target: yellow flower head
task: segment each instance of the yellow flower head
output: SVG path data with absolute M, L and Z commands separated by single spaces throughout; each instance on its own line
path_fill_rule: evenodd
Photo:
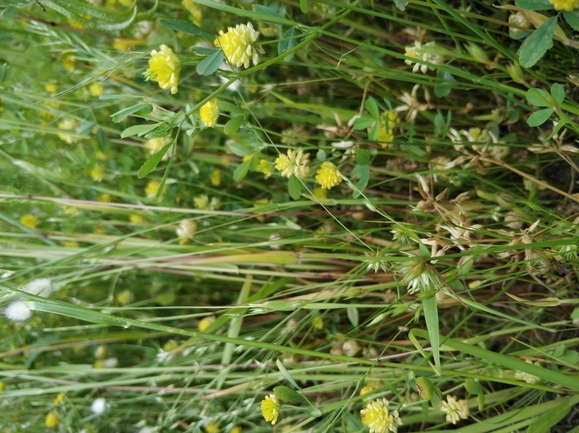
M 144 145 L 147 150 L 148 155 L 151 156 L 153 155 L 173 140 L 172 137 L 161 137 L 157 138 L 152 138 L 147 141 Z M 161 160 L 166 160 L 169 156 L 170 152 L 166 152 Z
M 53 428 L 57 426 L 59 422 L 59 418 L 58 417 L 54 411 L 50 411 L 47 415 L 45 419 L 45 426 L 48 428 Z
M 63 392 L 59 393 L 55 399 L 54 399 L 53 403 L 56 407 L 56 405 L 60 405 L 64 399 L 65 395 L 66 394 L 62 393 Z
M 238 24 L 235 28 L 229 27 L 227 34 L 220 30 L 220 35 L 214 42 L 215 46 L 222 49 L 229 63 L 234 66 L 241 67 L 242 65 L 247 69 L 250 65 L 251 60 L 255 66 L 259 63 L 258 49 L 260 53 L 262 50 L 253 46 L 260 34 L 254 29 L 252 24 L 249 21 L 248 24 Z
M 181 67 L 180 61 L 176 54 L 168 47 L 164 44 L 160 46 L 160 51 L 153 50 L 151 53 L 151 59 L 148 60 L 149 68 L 145 73 L 146 80 L 153 80 L 158 82 L 160 88 L 164 90 L 170 89 L 172 94 L 176 94 L 178 91 L 178 84 Z
M 266 179 L 270 177 L 271 176 L 273 171 L 272 164 L 271 162 L 264 159 L 261 159 L 259 162 L 258 169 L 260 172 L 264 174 Z
M 217 423 L 210 423 L 212 424 L 208 424 L 205 428 L 205 432 L 208 433 L 217 433 L 219 432 L 219 428 Z
M 195 2 L 196 1 L 190 0 L 183 0 L 182 3 L 183 7 L 192 15 L 189 18 L 192 23 L 198 26 L 201 26 L 202 16 L 203 18 L 203 12 L 200 5 Z
M 293 175 L 301 179 L 308 177 L 310 172 L 309 163 L 309 154 L 304 154 L 301 148 L 297 153 L 293 150 L 288 148 L 287 155 L 280 155 L 275 161 L 277 170 L 282 171 L 281 175 L 289 178 Z
M 219 186 L 221 182 L 221 172 L 219 169 L 215 169 L 211 174 L 210 179 L 211 184 L 214 186 Z
M 393 130 L 396 126 L 398 121 L 398 117 L 396 112 L 392 111 L 388 111 L 383 113 L 385 120 L 380 126 L 378 137 L 377 141 L 381 143 L 384 146 L 389 143 L 392 143 L 394 139 L 394 135 Z
M 555 10 L 563 10 L 569 12 L 570 12 L 575 9 L 579 8 L 579 0 L 549 0 L 550 3 L 554 6 Z
M 189 239 L 193 239 L 194 234 L 197 230 L 197 225 L 195 221 L 191 220 L 184 219 L 180 223 L 177 229 L 176 228 L 176 233 L 179 239 L 181 245 L 185 244 Z
M 239 426 L 235 426 L 231 429 L 230 433 L 240 433 L 242 432 L 242 428 Z
M 199 112 L 201 120 L 206 126 L 210 127 L 214 127 L 217 123 L 219 115 L 219 109 L 216 101 L 214 99 L 209 101 L 201 107 Z
M 157 180 L 151 179 L 148 183 L 145 189 L 145 194 L 146 192 L 147 197 L 151 198 L 155 197 L 160 186 L 160 184 Z
M 422 73 L 426 73 L 429 69 L 434 69 L 421 62 L 426 62 L 438 65 L 442 65 L 444 59 L 442 56 L 435 52 L 436 48 L 435 42 L 429 42 L 423 46 L 421 42 L 415 41 L 415 45 L 411 46 L 405 47 L 405 55 L 412 58 L 419 60 L 419 63 L 412 60 L 405 60 L 405 64 L 411 65 L 415 63 L 411 72 L 417 72 L 419 69 Z
M 367 404 L 365 409 L 361 410 L 362 419 L 362 423 L 368 426 L 370 433 L 386 433 L 390 432 L 397 433 L 398 426 L 402 424 L 397 410 L 390 412 L 388 408 L 388 400 L 384 398 L 372 401 Z
M 318 184 L 324 189 L 330 189 L 335 186 L 341 183 L 342 179 L 340 175 L 339 169 L 332 163 L 326 160 L 317 171 L 315 179 Z
M 113 47 L 117 50 L 121 52 L 126 52 L 132 49 L 141 42 L 138 40 L 116 38 L 113 43 Z
M 101 84 L 97 82 L 93 82 L 89 87 L 89 92 L 91 96 L 95 97 L 99 97 L 103 94 L 104 90 L 104 86 Z
M 469 413 L 469 408 L 466 400 L 456 400 L 456 397 L 449 395 L 447 397 L 447 401 L 443 401 L 442 404 L 441 411 L 446 412 L 446 421 L 455 424 L 461 419 L 468 419 Z
M 58 92 L 58 88 L 57 85 L 53 83 L 50 83 L 45 85 L 45 90 L 51 94 L 54 95 Z
M 134 295 L 130 290 L 126 289 L 122 291 L 116 295 L 116 299 L 119 304 L 122 305 L 127 305 L 133 302 L 134 300 Z
M 198 329 L 200 332 L 204 332 L 214 321 L 215 319 L 213 316 L 209 316 L 204 318 L 198 323 Z
M 76 121 L 72 119 L 66 119 L 58 124 L 58 128 L 61 130 L 72 131 L 76 130 L 78 125 Z M 59 138 L 67 143 L 71 144 L 78 141 L 78 138 L 72 136 L 68 134 L 60 133 L 62 134 L 57 134 Z
M 38 221 L 37 217 L 31 214 L 27 214 L 22 217 L 21 216 L 20 223 L 26 227 L 33 229 L 38 225 Z
M 203 194 L 202 195 L 196 196 L 194 198 L 194 205 L 196 209 L 205 209 L 209 208 L 209 199 L 207 195 Z
M 327 199 L 327 190 L 319 187 L 313 190 L 313 196 L 319 199 L 319 200 L 323 200 Z
M 267 422 L 271 422 L 272 426 L 276 424 L 278 417 L 280 408 L 280 404 L 275 394 L 269 394 L 261 403 L 261 408 L 262 414 L 264 418 Z
M 100 166 L 97 165 L 91 170 L 90 175 L 93 180 L 97 182 L 102 182 L 104 174 L 104 169 Z

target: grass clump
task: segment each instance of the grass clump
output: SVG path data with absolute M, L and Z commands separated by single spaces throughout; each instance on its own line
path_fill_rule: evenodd
M 574 2 L 550 1 L 485 2 L 403 1 L 218 2 L 211 0 L 172 2 L 5 1 L 1 14 L 0 85 L 2 209 L 0 213 L 2 327 L 0 385 L 4 410 L 0 422 L 5 431 L 233 432 L 249 431 L 320 432 L 577 432 L 579 312 L 577 297 L 579 198 L 577 184 L 578 122 L 576 48 L 573 33 L 579 26 Z

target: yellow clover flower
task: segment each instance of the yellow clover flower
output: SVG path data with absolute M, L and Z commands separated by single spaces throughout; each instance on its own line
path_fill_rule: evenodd
M 388 408 L 388 400 L 382 398 L 369 402 L 365 409 L 361 410 L 362 419 L 362 423 L 368 426 L 370 433 L 387 433 L 390 431 L 393 433 L 397 433 L 398 427 L 402 423 L 399 417 L 398 411 L 394 411 L 390 412 Z
M 204 124 L 209 127 L 213 127 L 216 126 L 220 111 L 218 107 L 217 103 L 214 99 L 209 101 L 200 108 L 199 113 L 201 119 Z
M 100 97 L 104 92 L 104 86 L 101 84 L 97 82 L 93 82 L 89 87 L 89 92 L 92 97 Z
M 181 67 L 180 61 L 176 54 L 168 47 L 164 44 L 160 46 L 160 51 L 152 50 L 151 53 L 151 59 L 148 60 L 149 68 L 145 73 L 146 80 L 153 80 L 158 82 L 160 88 L 164 90 L 170 89 L 172 94 L 176 94 L 178 91 L 178 84 Z
M 280 404 L 275 394 L 269 394 L 261 403 L 261 408 L 262 414 L 264 418 L 267 422 L 271 422 L 272 425 L 275 425 L 279 416 Z
M 383 113 L 385 121 L 381 123 L 378 135 L 377 141 L 381 143 L 383 147 L 387 147 L 387 144 L 392 143 L 394 139 L 394 135 L 393 130 L 396 126 L 398 121 L 398 117 L 396 112 L 392 111 L 388 111 Z
M 466 400 L 456 400 L 456 397 L 449 395 L 447 397 L 447 401 L 443 401 L 442 404 L 441 411 L 446 412 L 446 421 L 455 424 L 461 419 L 468 419 L 469 413 L 469 408 Z
M 59 422 L 59 418 L 58 417 L 54 411 L 50 411 L 47 415 L 45 419 L 45 426 L 48 428 L 53 428 L 57 426 Z
M 65 119 L 57 125 L 59 130 L 70 131 L 74 131 L 77 129 L 78 125 L 76 121 L 72 119 Z M 68 134 L 60 133 L 56 135 L 62 140 L 69 144 L 75 143 L 80 140 L 78 138 Z
M 316 173 L 316 182 L 324 189 L 330 189 L 335 186 L 341 183 L 342 179 L 340 175 L 339 169 L 332 163 L 328 161 L 324 161 Z
M 579 0 L 549 0 L 549 4 L 550 3 L 554 6 L 555 10 L 563 10 L 569 12 L 570 12 L 575 9 L 579 8 Z
M 183 0 L 182 3 L 183 7 L 192 15 L 189 18 L 192 23 L 198 26 L 201 26 L 203 14 L 203 9 L 202 11 L 201 6 L 196 3 L 192 0 Z
M 277 170 L 282 171 L 281 175 L 289 178 L 293 175 L 300 179 L 307 178 L 310 172 L 309 163 L 309 154 L 304 154 L 303 150 L 300 149 L 297 153 L 292 149 L 288 149 L 287 155 L 280 155 L 275 161 Z
M 27 214 L 22 217 L 21 216 L 20 223 L 24 226 L 33 229 L 38 225 L 38 221 L 37 217 L 31 214 Z
M 215 46 L 222 49 L 229 63 L 234 66 L 240 67 L 243 65 L 246 69 L 249 68 L 251 60 L 255 66 L 259 63 L 259 53 L 263 52 L 262 48 L 257 48 L 253 45 L 257 40 L 259 33 L 254 29 L 252 24 L 249 21 L 248 24 L 238 24 L 235 28 L 229 27 L 227 33 L 220 31 L 219 36 L 214 42 Z
M 201 332 L 203 332 L 208 329 L 211 324 L 215 321 L 215 318 L 213 316 L 209 316 L 204 318 L 198 323 L 198 330 Z

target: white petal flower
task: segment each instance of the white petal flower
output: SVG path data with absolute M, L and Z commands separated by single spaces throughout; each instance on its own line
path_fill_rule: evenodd
M 93 402 L 91 406 L 91 410 L 94 414 L 98 415 L 102 415 L 105 411 L 106 407 L 106 400 L 103 398 L 98 398 L 93 401 Z

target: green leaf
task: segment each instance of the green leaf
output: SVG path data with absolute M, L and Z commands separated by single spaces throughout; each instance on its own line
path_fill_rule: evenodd
M 33 3 L 35 1 L 33 0 L 0 0 L 0 7 L 4 7 L 6 8 L 11 7 L 22 8 L 27 6 Z
M 293 378 L 279 359 L 276 359 L 276 364 L 280 372 L 286 379 L 291 384 L 297 389 L 301 389 L 300 388 L 297 383 Z
M 174 126 L 169 125 L 165 123 L 162 123 L 159 127 L 148 133 L 144 137 L 148 139 L 155 138 L 167 137 L 172 135 L 172 131 L 174 128 Z
M 139 170 L 138 175 L 139 178 L 142 178 L 146 176 L 157 167 L 157 166 L 169 149 L 175 142 L 171 142 L 166 145 L 158 151 L 147 161 L 143 165 Z
M 124 138 L 136 135 L 141 136 L 155 129 L 161 125 L 160 121 L 159 123 L 143 125 L 135 125 L 128 128 L 124 130 L 121 134 L 121 138 Z
M 296 200 L 300 199 L 301 195 L 302 185 L 300 181 L 296 176 L 292 175 L 289 179 L 288 182 L 288 191 L 291 197 L 295 200 Z
M 356 130 L 361 130 L 365 129 L 369 127 L 376 122 L 376 120 L 372 118 L 366 117 L 359 117 L 354 121 L 353 128 Z
M 569 12 L 567 11 L 563 11 L 563 16 L 568 25 L 575 31 L 579 31 L 579 9 L 575 9 Z
M 176 20 L 160 19 L 159 22 L 164 25 L 173 29 L 181 32 L 203 37 L 208 38 L 214 40 L 216 36 L 210 33 L 190 22 L 181 20 Z
M 247 174 L 251 166 L 253 157 L 249 159 L 245 161 L 244 161 L 238 166 L 234 172 L 233 179 L 238 182 L 242 180 Z
M 371 153 L 369 150 L 361 149 L 357 149 L 356 152 L 356 163 L 360 165 L 364 165 L 369 166 L 371 161 Z
M 551 428 L 564 418 L 565 418 L 571 409 L 571 400 L 568 399 L 556 406 L 542 415 L 528 427 L 526 433 L 542 433 L 549 432 Z
M 293 27 L 286 31 L 278 43 L 278 54 L 282 55 L 292 49 L 297 45 L 297 34 L 294 27 Z M 295 51 L 284 57 L 284 61 L 290 61 L 294 57 L 295 53 Z
M 213 54 L 220 50 L 217 48 L 211 48 L 196 46 L 192 46 L 191 45 L 190 50 L 198 54 L 203 56 L 207 56 Z
M 302 396 L 296 391 L 286 386 L 276 386 L 273 390 L 277 398 L 282 401 L 290 403 L 295 402 L 303 402 L 304 400 Z
M 6 19 L 10 19 L 14 17 L 18 12 L 18 8 L 13 6 L 9 6 L 4 9 L 0 15 L 1 18 Z
M 155 195 L 155 198 L 159 198 L 161 196 L 165 186 L 170 170 L 173 160 L 171 157 L 169 160 L 162 179 Z
M 551 17 L 542 24 L 529 36 L 523 42 L 518 52 L 521 66 L 528 68 L 532 67 L 553 45 L 553 36 L 555 31 L 557 20 L 557 16 Z
M 243 123 L 245 119 L 243 115 L 237 115 L 239 116 L 234 117 L 227 122 L 224 128 L 224 133 L 227 135 L 231 135 L 237 132 Z
M 1 83 L 7 80 L 10 75 L 10 74 L 7 63 L 5 63 L 0 66 L 0 83 Z
M 550 91 L 551 95 L 556 103 L 560 104 L 564 101 L 565 97 L 565 91 L 564 87 L 560 84 L 558 83 L 554 83 L 551 88 Z
M 136 4 L 131 8 L 121 12 L 113 12 L 107 9 L 88 5 L 85 3 L 73 0 L 42 0 L 43 6 L 52 9 L 68 18 L 76 21 L 82 24 L 88 28 L 91 28 L 108 31 L 116 31 L 121 30 L 131 25 L 135 19 L 137 14 L 137 9 Z
M 300 0 L 300 9 L 303 14 L 307 14 L 308 12 L 308 7 L 307 0 Z
M 145 103 L 141 103 L 121 110 L 111 115 L 113 122 L 118 123 L 128 116 L 133 114 L 146 108 L 149 113 L 152 109 L 152 105 Z
M 518 8 L 526 10 L 532 11 L 553 10 L 553 5 L 547 0 L 515 0 L 515 4 Z
M 428 293 L 428 296 L 422 299 L 422 302 L 424 310 L 424 315 L 432 350 L 432 356 L 433 356 L 436 369 L 439 373 L 441 371 L 440 356 L 440 340 L 438 316 L 436 297 L 433 293 Z
M 353 177 L 358 177 L 359 179 L 355 186 L 357 188 L 353 192 L 353 198 L 358 198 L 363 191 L 366 187 L 369 181 L 370 175 L 369 165 L 363 165 L 359 164 L 352 170 L 351 175 Z
M 380 123 L 381 122 L 377 121 L 376 122 L 369 131 L 368 138 L 371 141 L 377 141 L 378 139 L 380 128 Z
M 471 378 L 469 378 L 464 381 L 465 388 L 469 394 L 474 395 L 479 395 L 483 393 L 484 393 L 482 388 L 479 383 L 475 380 Z
M 530 105 L 531 104 L 540 107 L 547 107 L 551 105 L 548 99 L 547 93 L 542 89 L 531 88 L 527 90 L 526 94 L 526 98 Z
M 355 306 L 351 305 L 350 304 L 347 308 L 347 315 L 349 320 L 353 327 L 357 327 L 359 324 L 359 317 L 358 310 Z
M 200 75 L 210 75 L 214 73 L 219 67 L 223 62 L 224 58 L 224 54 L 222 50 L 219 50 L 208 56 L 199 63 L 196 68 L 196 72 Z
M 101 149 L 105 148 L 109 146 L 110 142 L 109 138 L 102 128 L 99 128 L 96 133 L 96 137 L 97 143 Z
M 254 4 L 253 6 L 252 4 L 252 10 L 266 15 L 270 15 L 275 17 L 279 17 L 283 18 L 284 16 L 284 8 L 272 8 L 271 6 L 267 6 L 259 5 Z
M 574 350 L 570 350 L 570 351 L 565 352 L 562 356 L 558 357 L 559 360 L 568 364 L 574 365 L 579 363 L 579 354 L 578 352 Z
M 365 102 L 365 107 L 373 118 L 377 120 L 379 120 L 380 119 L 379 108 L 377 103 L 375 99 L 371 97 L 369 97 Z
M 236 155 L 242 157 L 249 156 L 253 154 L 254 150 L 250 148 L 250 147 L 246 145 L 241 143 L 234 142 L 230 144 L 228 144 L 229 149 Z
M 541 125 L 547 121 L 550 118 L 554 111 L 552 108 L 546 108 L 535 112 L 529 116 L 527 120 L 527 124 L 532 127 L 536 127 Z
M 441 70 L 437 70 L 437 76 L 438 80 L 436 85 L 434 87 L 434 92 L 437 97 L 445 97 L 449 95 L 452 89 L 456 85 L 456 81 L 450 73 Z

